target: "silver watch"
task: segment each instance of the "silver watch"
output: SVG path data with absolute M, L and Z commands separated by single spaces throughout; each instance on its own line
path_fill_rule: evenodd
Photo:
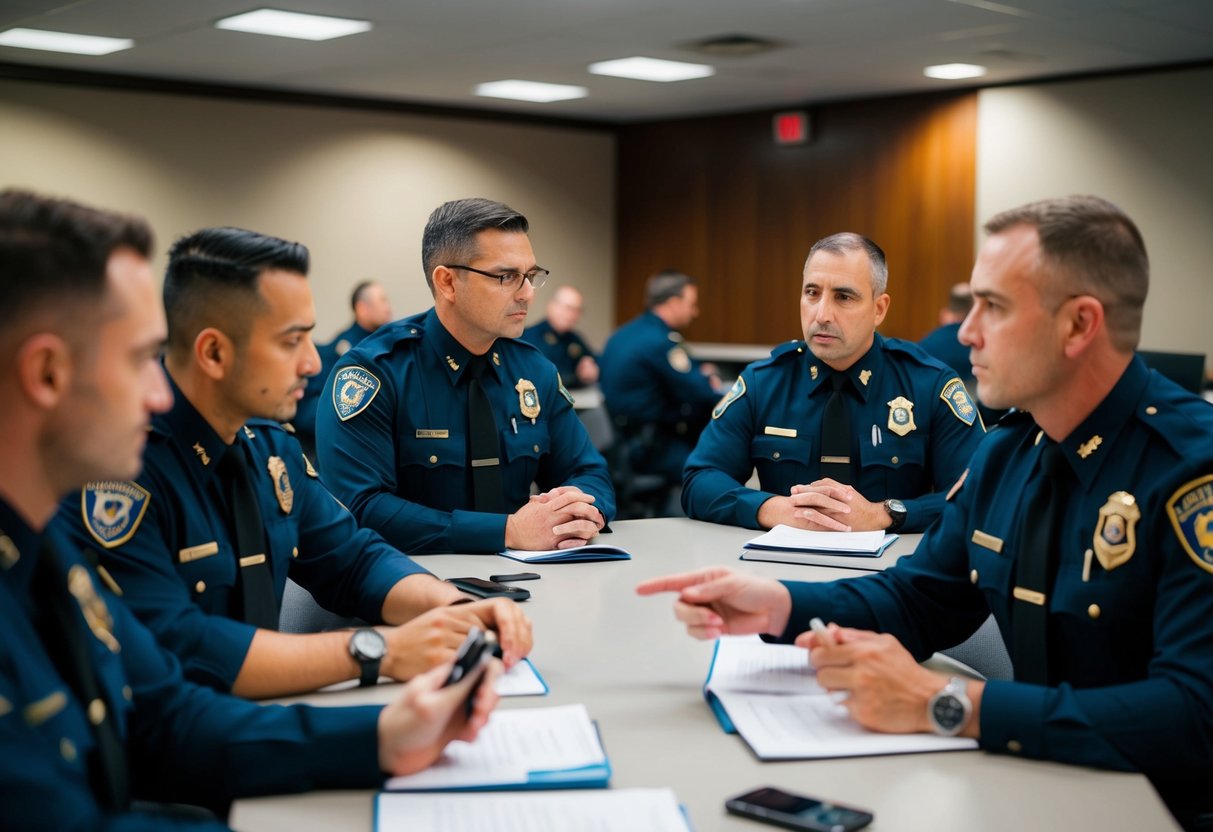
M 966 693 L 966 681 L 958 677 L 952 677 L 945 686 L 928 701 L 928 718 L 934 732 L 942 736 L 956 736 L 965 728 L 972 714 L 972 704 Z

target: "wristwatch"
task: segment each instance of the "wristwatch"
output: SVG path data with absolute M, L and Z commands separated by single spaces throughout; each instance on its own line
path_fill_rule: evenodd
M 351 655 L 361 665 L 360 686 L 369 686 L 377 684 L 381 661 L 386 652 L 386 643 L 384 638 L 377 630 L 370 628 L 362 628 L 354 631 L 349 642 L 349 651 Z
M 883 501 L 883 507 L 890 516 L 892 521 L 887 531 L 892 532 L 896 531 L 904 525 L 907 517 L 907 510 L 903 502 L 894 498 Z
M 945 686 L 928 701 L 928 718 L 934 732 L 942 736 L 956 736 L 963 730 L 972 713 L 972 704 L 966 693 L 966 681 L 958 677 L 952 677 Z

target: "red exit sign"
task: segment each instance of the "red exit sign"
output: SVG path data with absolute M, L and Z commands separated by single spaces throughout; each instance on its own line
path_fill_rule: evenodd
M 810 138 L 808 114 L 804 111 L 786 111 L 775 114 L 773 121 L 773 133 L 776 144 L 783 146 L 794 146 L 807 144 Z

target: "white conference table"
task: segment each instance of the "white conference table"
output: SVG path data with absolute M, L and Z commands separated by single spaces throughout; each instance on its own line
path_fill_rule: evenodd
M 535 624 L 534 664 L 551 688 L 549 696 L 504 698 L 502 709 L 583 703 L 597 722 L 614 771 L 613 788 L 671 786 L 688 809 L 695 831 L 757 830 L 765 827 L 725 814 L 724 800 L 758 786 L 771 785 L 864 808 L 876 814 L 872 829 L 911 832 L 1134 829 L 1175 829 L 1173 820 L 1144 776 L 1014 758 L 980 751 L 766 763 L 756 760 L 740 737 L 722 732 L 700 691 L 711 659 L 712 644 L 689 639 L 672 616 L 672 596 L 641 598 L 633 590 L 641 579 L 721 563 L 751 574 L 813 581 L 864 575 L 857 571 L 737 560 L 743 543 L 757 532 L 678 518 L 617 522 L 600 540 L 629 550 L 632 561 L 532 566 L 497 556 L 435 555 L 417 559 L 441 578 L 535 571 L 543 578 L 523 584 L 533 593 L 525 607 Z M 237 801 L 230 821 L 244 832 L 372 829 L 373 791 L 323 792 Z M 313 704 L 361 704 L 389 701 L 398 685 L 301 696 Z M 909 553 L 919 536 L 910 534 L 898 542 L 890 554 Z

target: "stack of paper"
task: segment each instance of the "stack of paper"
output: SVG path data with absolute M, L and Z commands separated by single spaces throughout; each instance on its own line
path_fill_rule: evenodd
M 490 793 L 457 795 L 381 793 L 376 799 L 376 832 L 412 832 L 416 830 L 463 830 L 467 832 L 568 832 L 572 830 L 593 830 L 597 832 L 690 832 L 690 826 L 671 789 L 633 789 L 589 792 L 573 791 L 535 793 Z
M 745 544 L 741 559 L 773 562 L 831 566 L 840 566 L 845 568 L 880 569 L 878 562 L 887 548 L 898 540 L 898 535 L 882 531 L 842 532 L 810 531 L 780 524 L 768 532 L 752 539 Z
M 605 788 L 609 783 L 611 768 L 597 732 L 583 704 L 546 708 L 518 709 L 497 709 L 474 742 L 453 741 L 433 766 L 415 774 L 388 779 L 385 788 L 392 791 L 422 791 L 571 788 Z
M 977 748 L 976 740 L 921 734 L 887 734 L 868 731 L 852 720 L 848 712 L 818 685 L 805 649 L 789 645 L 771 645 L 754 636 L 719 638 L 705 687 L 705 696 L 725 731 L 739 733 L 760 759 L 805 759 L 971 749 Z
M 523 550 L 507 549 L 501 552 L 501 556 L 528 563 L 564 563 L 615 560 L 628 560 L 632 556 L 625 550 L 616 546 L 601 544 L 589 544 L 562 549 L 548 550 Z

